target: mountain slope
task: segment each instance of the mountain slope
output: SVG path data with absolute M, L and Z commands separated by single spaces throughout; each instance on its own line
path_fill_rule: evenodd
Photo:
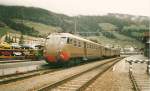
M 73 34 L 75 27 L 75 22 L 76 24 L 76 28 L 77 32 L 82 32 L 81 35 L 86 35 L 83 33 L 90 32 L 95 32 L 97 33 L 92 33 L 88 35 L 93 36 L 100 34 L 101 32 L 102 36 L 98 37 L 101 41 L 104 39 L 108 40 L 117 41 L 117 39 L 125 42 L 130 41 L 129 45 L 132 45 L 133 41 L 140 40 L 139 37 L 142 37 L 143 32 L 148 31 L 149 31 L 148 26 L 149 28 L 149 17 L 143 16 L 135 17 L 135 16 L 119 14 L 111 14 L 100 16 L 77 16 L 71 17 L 66 15 L 60 14 L 55 13 L 50 11 L 39 8 L 32 7 L 14 6 L 6 6 L 0 5 L 0 21 L 5 24 L 5 26 L 9 28 L 8 31 L 12 29 L 23 34 L 33 36 L 37 36 L 44 37 L 46 33 L 47 34 L 53 32 L 72 32 Z M 2 34 L 6 33 L 2 28 L 1 31 L 0 29 L 1 33 Z
M 22 20 L 16 19 L 18 20 L 15 19 L 14 21 L 18 23 L 22 23 L 26 26 L 34 28 L 34 30 L 39 32 L 39 35 L 44 36 L 50 33 L 59 32 L 63 31 L 62 30 L 60 27 L 56 27 L 49 25 L 48 25 L 41 23 L 31 21 L 27 20 Z

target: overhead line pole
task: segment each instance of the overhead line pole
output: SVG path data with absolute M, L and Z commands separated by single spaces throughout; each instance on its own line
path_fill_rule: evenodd
M 76 17 L 75 15 L 74 21 L 75 25 L 74 26 L 74 34 L 78 33 L 77 32 L 77 27 L 76 29 L 77 26 L 76 21 Z

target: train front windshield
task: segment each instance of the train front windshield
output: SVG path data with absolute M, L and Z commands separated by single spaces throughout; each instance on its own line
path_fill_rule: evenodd
M 54 36 L 48 36 L 46 39 L 45 43 L 48 44 L 48 43 L 51 44 L 57 44 L 58 46 L 64 44 L 66 44 L 68 40 L 68 37 Z
M 60 42 L 67 43 L 68 38 L 66 37 L 61 37 L 60 40 Z

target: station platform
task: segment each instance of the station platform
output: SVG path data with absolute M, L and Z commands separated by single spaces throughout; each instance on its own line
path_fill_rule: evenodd
M 143 56 L 144 55 L 133 55 L 129 56 L 125 58 L 114 66 L 113 68 L 113 72 L 122 74 L 128 74 L 128 73 L 130 69 L 131 65 L 128 61 L 130 61 L 132 63 L 132 73 L 140 90 L 143 91 L 150 91 L 150 85 L 149 87 L 150 81 L 150 76 L 147 72 L 147 68 L 148 66 L 147 62 L 150 60 L 148 58 Z M 124 79 L 129 78 L 128 75 L 125 77 L 124 78 Z
M 13 60 L 9 59 L 11 60 L 0 60 L 0 64 L 3 63 L 11 63 L 24 62 L 28 62 L 33 60 Z M 40 61 L 42 60 L 38 60 L 36 61 Z
M 10 61 L 6 60 L 11 63 L 0 63 L 0 76 L 9 75 L 18 73 L 22 73 L 30 71 L 37 70 L 45 66 L 46 65 L 48 64 L 43 60 L 39 61 L 28 61 L 22 62 L 22 60 L 8 60 Z M 17 62 L 12 62 L 12 61 L 16 61 Z

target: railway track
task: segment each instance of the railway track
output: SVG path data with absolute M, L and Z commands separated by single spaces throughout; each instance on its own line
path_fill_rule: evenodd
M 149 91 L 150 89 L 150 76 L 145 74 L 133 74 L 134 77 L 138 86 L 140 91 Z
M 0 76 L 0 86 L 2 84 L 6 84 L 11 82 L 15 82 L 16 81 L 25 79 L 35 76 L 47 74 L 55 71 L 59 71 L 65 69 L 65 68 L 54 69 L 52 66 L 52 68 L 47 65 L 48 66 L 43 66 L 45 67 L 37 70 L 31 71 L 24 73 L 20 73 L 8 75 Z
M 134 91 L 149 91 L 150 89 L 149 85 L 150 83 L 150 77 L 145 75 L 146 74 L 133 74 L 130 70 L 129 72 L 129 77 L 132 84 L 133 88 Z
M 107 62 L 106 62 L 94 67 L 82 72 L 81 72 L 77 74 L 75 74 L 67 78 L 61 80 L 61 81 L 50 84 L 47 85 L 38 89 L 38 91 L 82 91 L 87 87 L 94 81 L 102 74 L 108 70 L 110 68 L 116 63 L 122 59 L 123 58 L 116 58 L 118 59 L 113 59 Z
M 12 82 L 19 81 L 17 80 L 22 80 L 26 78 L 29 78 L 35 76 L 47 74 L 52 72 L 61 70 L 63 69 L 56 69 L 46 68 L 42 68 L 44 69 L 34 70 L 36 71 L 31 71 L 26 73 L 12 74 L 13 75 L 0 76 L 0 86 L 2 84 L 6 84 Z
M 11 82 L 15 82 L 16 81 L 25 79 L 35 76 L 47 74 L 55 71 L 59 71 L 67 68 L 61 68 L 53 69 L 57 67 L 53 66 L 51 67 L 48 65 L 46 66 L 43 67 L 45 68 L 39 68 L 41 69 L 31 71 L 24 73 L 11 74 L 9 75 L 0 76 L 0 86 L 2 84 L 6 84 Z M 83 63 L 79 65 L 76 66 L 78 66 L 82 65 L 87 63 Z
M 141 91 L 134 77 L 132 72 L 130 70 L 129 72 L 129 77 L 133 87 L 134 91 Z
M 44 66 L 46 67 L 37 70 L 31 71 L 24 73 L 20 73 L 8 75 L 0 76 L 0 86 L 2 84 L 6 84 L 11 82 L 15 82 L 16 81 L 25 79 L 35 76 L 47 74 L 52 72 L 62 70 L 66 68 L 53 69 L 55 68 L 52 69 L 52 68 L 48 66 Z
M 25 62 L 29 62 L 30 61 L 31 63 L 32 60 L 14 60 L 6 61 L 0 60 L 0 64 L 10 63 L 14 63 Z M 35 61 L 33 61 L 33 62 L 34 62 Z

